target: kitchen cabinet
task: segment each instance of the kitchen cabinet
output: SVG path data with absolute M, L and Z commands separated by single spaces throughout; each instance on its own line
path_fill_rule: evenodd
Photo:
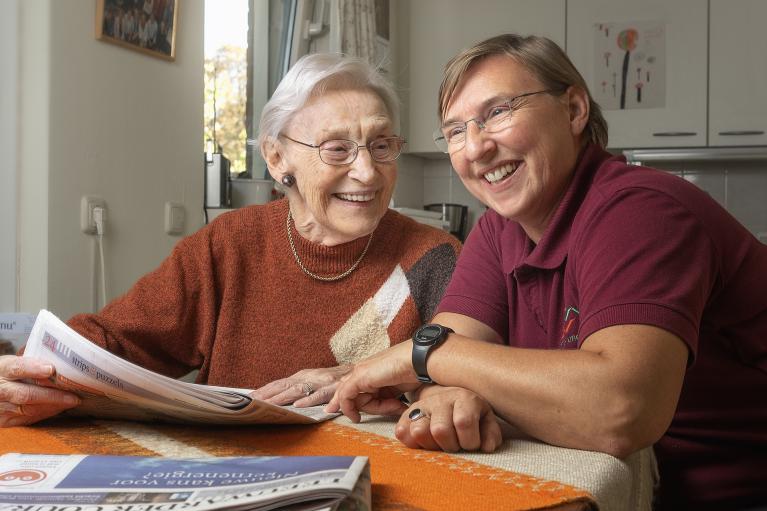
M 708 0 L 579 0 L 569 4 L 567 15 L 567 51 L 573 62 L 583 75 L 596 100 L 603 108 L 609 127 L 609 148 L 690 147 L 705 146 L 707 142 L 707 86 Z M 752 23 L 764 22 L 764 16 Z M 729 7 L 740 2 L 728 2 Z
M 538 0 L 534 2 L 525 0 L 409 0 L 398 3 L 399 18 L 409 20 L 409 26 L 403 29 L 403 53 L 400 60 L 408 63 L 407 68 L 397 80 L 402 90 L 404 107 L 403 132 L 408 140 L 407 153 L 433 154 L 438 152 L 432 138 L 432 133 L 438 126 L 437 97 L 445 64 L 459 51 L 494 35 L 511 32 L 546 36 L 564 47 L 566 5 L 564 0 Z
M 767 3 L 763 0 L 711 0 L 710 10 L 709 85 L 709 145 L 722 146 L 767 145 L 767 45 L 767 39 L 764 35 L 764 25 L 767 20 Z

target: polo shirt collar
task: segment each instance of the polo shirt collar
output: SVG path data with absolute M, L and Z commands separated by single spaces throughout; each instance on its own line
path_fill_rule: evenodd
M 561 267 L 567 256 L 569 245 L 569 239 L 574 218 L 586 195 L 596 172 L 602 162 L 612 156 L 596 144 L 590 143 L 582 151 L 568 188 L 551 221 L 537 245 L 528 238 L 525 245 L 523 257 L 518 259 L 519 264 L 508 270 L 516 272 L 526 272 L 531 268 L 546 269 L 550 270 Z

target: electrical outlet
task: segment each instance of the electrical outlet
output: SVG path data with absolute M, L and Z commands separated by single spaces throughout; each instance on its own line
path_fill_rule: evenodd
M 166 234 L 177 235 L 183 234 L 185 221 L 185 210 L 183 204 L 174 202 L 165 202 L 165 217 L 164 225 Z
M 80 224 L 82 232 L 86 234 L 93 235 L 97 234 L 96 226 L 93 211 L 96 207 L 100 207 L 106 211 L 106 205 L 105 200 L 99 197 L 91 196 L 83 196 L 81 200 Z

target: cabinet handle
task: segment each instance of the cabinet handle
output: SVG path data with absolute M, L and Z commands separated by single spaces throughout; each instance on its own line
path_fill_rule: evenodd
M 657 132 L 653 133 L 653 136 L 660 137 L 679 137 L 696 136 L 697 134 L 696 132 L 676 131 L 672 131 L 668 132 Z
M 731 131 L 723 131 L 719 132 L 719 136 L 737 136 L 758 135 L 763 135 L 765 132 L 761 130 L 733 130 Z

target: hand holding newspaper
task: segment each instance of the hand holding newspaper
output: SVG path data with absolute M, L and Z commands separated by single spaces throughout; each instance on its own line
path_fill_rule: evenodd
M 182 459 L 150 457 L 78 455 L 38 455 L 13 453 L 0 456 L 0 511 L 181 511 L 188 509 L 197 511 L 289 509 L 293 511 L 350 509 L 365 511 L 371 508 L 371 486 L 368 459 L 364 457 L 301 456 L 297 457 L 234 457 Z
M 120 358 L 86 339 L 48 311 L 42 309 L 36 319 L 24 351 L 24 356 L 39 358 L 51 363 L 57 370 L 51 381 L 56 387 L 76 393 L 82 398 L 82 405 L 66 413 L 106 418 L 179 422 L 228 424 L 287 424 L 316 423 L 339 415 L 325 413 L 322 406 L 301 408 L 274 405 L 251 397 L 253 390 L 195 384 L 173 379 L 147 370 Z

